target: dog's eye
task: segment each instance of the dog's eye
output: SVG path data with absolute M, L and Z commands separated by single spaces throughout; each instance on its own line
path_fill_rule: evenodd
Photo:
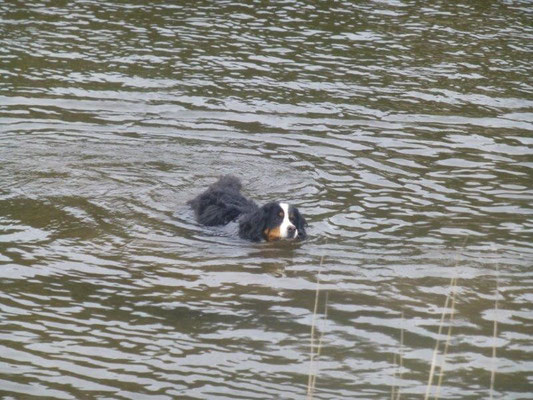
M 289 218 L 292 223 L 296 222 L 295 221 L 295 217 L 294 214 L 290 214 Z
M 279 217 L 283 218 L 284 216 L 284 212 L 282 211 L 281 210 L 278 214 Z

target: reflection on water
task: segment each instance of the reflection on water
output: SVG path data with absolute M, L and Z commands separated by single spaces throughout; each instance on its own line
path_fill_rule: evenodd
M 531 164 L 533 120 L 530 78 L 531 11 L 527 1 L 413 4 L 391 0 L 360 5 L 345 1 L 330 4 L 199 2 L 181 5 L 93 2 L 1 4 L 0 113 L 0 393 L 7 398 L 83 398 L 300 399 L 305 397 L 309 370 L 317 369 L 315 399 L 385 398 L 398 389 L 403 398 L 421 398 L 425 393 L 436 341 L 444 342 L 452 325 L 439 394 L 444 398 L 489 398 L 491 371 L 496 369 L 494 397 L 527 398 L 531 390 L 531 265 L 533 260 Z M 198 227 L 185 203 L 225 172 L 241 176 L 245 193 L 259 203 L 282 199 L 298 205 L 310 223 L 308 240 L 302 244 L 242 242 L 230 229 Z M 458 278 L 452 322 L 439 326 L 447 297 L 451 278 Z M 309 358 L 312 322 L 322 339 L 320 355 L 310 369 Z M 317 317 L 313 317 L 317 278 L 320 294 Z

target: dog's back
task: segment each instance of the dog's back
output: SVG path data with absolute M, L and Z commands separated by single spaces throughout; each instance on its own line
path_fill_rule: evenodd
M 242 186 L 240 180 L 236 177 L 231 175 L 227 175 L 221 177 L 218 181 L 213 184 L 204 192 L 188 202 L 192 208 L 199 223 L 209 226 L 224 225 L 238 218 L 242 214 L 254 211 L 259 208 L 254 202 L 244 197 L 240 192 Z

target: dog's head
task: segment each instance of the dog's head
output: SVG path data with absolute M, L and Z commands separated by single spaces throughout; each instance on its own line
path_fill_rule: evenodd
M 306 221 L 297 208 L 285 203 L 272 202 L 261 207 L 253 213 L 247 215 L 241 219 L 239 228 L 241 237 L 245 237 L 255 241 L 265 240 L 272 241 L 283 239 L 294 240 L 294 239 L 301 240 L 305 239 L 307 235 L 305 229 L 307 225 Z
M 264 216 L 262 233 L 265 240 L 270 241 L 285 239 L 297 239 L 302 240 L 306 238 L 306 234 L 305 230 L 306 222 L 305 220 L 297 208 L 286 203 L 269 203 L 261 207 Z

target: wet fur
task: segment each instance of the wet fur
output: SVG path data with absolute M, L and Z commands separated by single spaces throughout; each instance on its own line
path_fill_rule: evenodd
M 279 203 L 275 202 L 268 203 L 260 207 L 254 202 L 243 196 L 240 191 L 242 186 L 238 178 L 229 174 L 222 177 L 201 194 L 188 202 L 194 211 L 197 221 L 203 225 L 210 226 L 225 225 L 232 221 L 237 221 L 239 225 L 239 237 L 252 241 L 271 240 L 279 239 L 279 224 L 276 226 L 276 216 L 280 209 Z M 305 228 L 306 224 L 305 220 L 296 208 L 291 208 L 294 218 L 293 224 L 298 231 L 297 239 L 301 240 L 306 238 Z M 276 227 L 278 231 L 276 238 Z

